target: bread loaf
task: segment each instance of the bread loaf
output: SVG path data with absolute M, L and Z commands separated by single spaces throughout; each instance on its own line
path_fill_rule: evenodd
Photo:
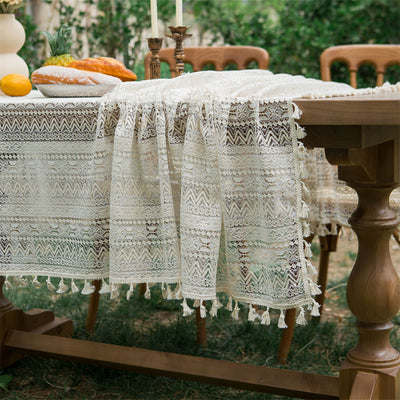
M 69 64 L 68 67 L 88 71 L 98 72 L 116 77 L 124 81 L 134 81 L 138 78 L 134 73 L 126 68 L 123 63 L 113 58 L 107 57 L 100 57 L 98 58 L 87 58 L 83 60 L 76 60 Z
M 121 83 L 121 80 L 115 77 L 96 72 L 85 71 L 73 68 L 56 66 L 45 66 L 34 71 L 31 76 L 32 83 L 37 84 L 74 84 L 85 85 L 108 84 L 117 84 Z

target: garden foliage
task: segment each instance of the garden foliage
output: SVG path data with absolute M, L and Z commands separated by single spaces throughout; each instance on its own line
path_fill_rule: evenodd
M 345 44 L 370 43 L 383 44 L 400 43 L 400 0 L 206 0 L 185 0 L 184 5 L 186 14 L 192 14 L 199 28 L 199 34 L 203 45 L 219 44 L 242 45 L 251 45 L 265 48 L 270 53 L 270 69 L 277 73 L 301 74 L 310 77 L 319 78 L 319 56 L 324 49 L 331 46 Z M 120 58 L 130 69 L 143 62 L 143 48 L 147 47 L 142 33 L 150 27 L 150 2 L 142 0 L 83 0 L 77 10 L 61 1 L 56 2 L 60 17 L 60 24 L 65 23 L 74 28 L 76 39 L 74 45 L 75 56 L 81 57 L 83 44 L 87 45 L 92 56 L 105 55 Z M 21 53 L 31 67 L 40 63 L 33 49 L 43 45 L 29 18 L 25 17 L 25 25 L 28 29 L 27 41 Z M 174 22 L 174 0 L 158 0 L 158 16 L 165 25 Z M 373 85 L 374 79 L 372 68 L 363 67 L 360 73 L 359 86 Z M 343 65 L 333 65 L 333 79 L 348 82 L 348 75 Z M 400 69 L 392 66 L 385 77 L 392 82 L 400 81 Z
M 319 78 L 319 56 L 327 47 L 345 44 L 400 44 L 400 0 L 286 0 L 281 2 L 273 0 L 256 0 L 244 2 L 240 0 L 192 0 L 193 10 L 197 21 L 211 36 L 213 42 L 222 41 L 227 44 L 236 45 L 252 45 L 264 48 L 270 53 L 270 69 L 277 73 L 284 72 L 292 74 L 301 74 L 308 77 Z M 358 86 L 371 85 L 376 81 L 370 68 L 361 68 Z M 348 82 L 348 74 L 342 65 L 334 65 L 332 75 L 335 80 Z M 385 78 L 395 83 L 400 80 L 399 68 L 391 67 Z

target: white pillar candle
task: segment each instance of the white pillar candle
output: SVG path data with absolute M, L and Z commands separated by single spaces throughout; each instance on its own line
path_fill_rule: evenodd
M 157 8 L 157 0 L 152 0 L 150 1 L 151 9 L 151 25 L 152 37 L 154 38 L 158 38 L 158 27 Z
M 176 26 L 183 26 L 182 9 L 182 0 L 176 0 Z

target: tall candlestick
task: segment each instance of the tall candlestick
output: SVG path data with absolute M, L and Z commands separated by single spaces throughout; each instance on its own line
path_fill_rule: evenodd
M 151 0 L 150 5 L 151 3 L 151 26 L 152 36 L 153 38 L 157 38 L 158 36 L 158 27 L 157 8 L 157 0 Z
M 176 26 L 183 26 L 182 8 L 182 0 L 176 0 Z

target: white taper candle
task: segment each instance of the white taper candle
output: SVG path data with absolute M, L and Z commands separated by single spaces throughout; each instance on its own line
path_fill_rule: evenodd
M 157 0 L 150 0 L 151 10 L 151 25 L 152 37 L 154 38 L 158 38 L 158 27 L 157 8 Z
M 176 0 L 176 26 L 183 26 L 182 8 L 182 0 Z

